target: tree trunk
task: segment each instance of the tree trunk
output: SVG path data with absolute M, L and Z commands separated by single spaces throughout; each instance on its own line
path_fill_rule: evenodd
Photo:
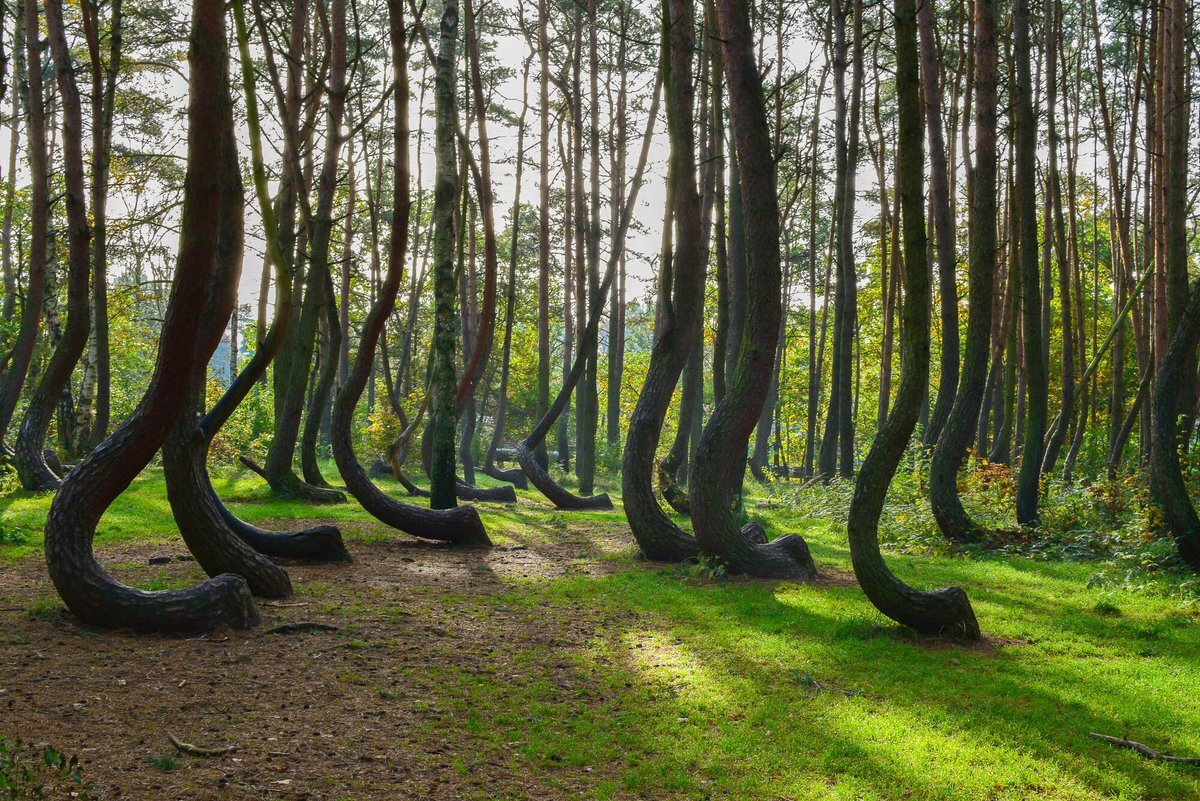
M 670 148 L 667 198 L 674 212 L 667 217 L 676 227 L 675 247 L 660 264 L 658 318 L 646 379 L 629 422 L 622 469 L 623 503 L 630 527 L 643 554 L 654 560 L 677 561 L 693 557 L 699 552 L 694 538 L 681 531 L 661 509 L 653 488 L 654 462 L 664 419 L 677 383 L 693 349 L 703 345 L 697 342 L 704 303 L 705 249 L 701 234 L 701 209 L 696 177 L 693 58 L 695 21 L 692 0 L 671 0 L 663 6 L 661 68 L 663 72 Z
M 194 374 L 205 369 L 196 340 L 211 287 L 215 264 L 218 221 L 222 198 L 219 171 L 212 166 L 220 163 L 227 138 L 212 135 L 213 126 L 232 135 L 231 103 L 221 86 L 225 68 L 224 4 L 210 0 L 197 0 L 193 10 L 190 53 L 188 156 L 177 268 L 160 338 L 157 362 L 148 390 L 130 419 L 68 475 L 51 506 L 45 529 L 45 550 L 50 576 L 64 602 L 85 624 L 158 630 L 196 630 L 224 624 L 239 628 L 252 627 L 260 619 L 244 578 L 225 574 L 191 589 L 147 592 L 122 585 L 98 564 L 91 548 L 96 527 L 105 510 L 149 463 L 175 421 Z
M 81 7 L 91 64 L 92 90 L 92 303 L 96 382 L 94 406 L 94 419 L 90 421 L 86 448 L 91 451 L 107 436 L 111 411 L 111 365 L 107 292 L 107 207 L 113 124 L 116 100 L 116 84 L 121 65 L 123 16 L 121 0 L 112 0 L 110 9 L 108 62 L 106 68 L 100 64 L 98 4 L 82 3 Z
M 516 275 L 520 227 L 521 193 L 521 180 L 523 172 L 526 117 L 529 108 L 528 99 L 528 83 L 532 54 L 524 63 L 522 85 L 522 110 L 518 123 L 517 158 L 514 185 L 513 210 L 510 233 L 510 248 L 506 292 L 504 333 L 500 381 L 492 436 L 484 459 L 483 471 L 494 478 L 512 483 L 520 489 L 527 489 L 528 483 L 520 469 L 501 469 L 495 463 L 496 452 L 504 436 L 511 365 L 512 337 L 515 318 L 516 292 Z M 539 360 L 539 381 L 541 364 Z
M 30 177 L 30 231 L 27 279 L 18 332 L 0 393 L 0 446 L 4 440 L 21 396 L 38 336 L 45 296 L 49 219 L 47 147 L 44 92 L 42 78 L 39 14 L 37 0 L 23 0 L 22 29 L 25 50 L 18 50 L 16 72 L 26 78 L 27 88 L 23 98 Z
M 411 207 L 409 161 L 409 101 L 407 33 L 404 24 L 401 0 L 388 0 L 390 35 L 393 52 L 393 78 L 396 88 L 396 111 L 394 117 L 394 168 L 393 209 L 389 259 L 384 279 L 363 327 L 358 351 L 353 360 L 346 382 L 339 388 L 332 412 L 331 440 L 334 457 L 347 490 L 375 517 L 388 525 L 415 536 L 470 546 L 487 546 L 491 544 L 477 511 L 469 506 L 440 510 L 428 510 L 400 503 L 376 487 L 363 469 L 354 452 L 351 429 L 355 407 L 368 380 L 377 346 L 395 302 L 402 278 L 409 233 L 409 218 Z M 452 0 L 447 4 L 454 19 L 443 19 L 442 36 L 453 43 L 457 19 Z M 443 214 L 447 202 L 453 207 L 453 184 L 439 181 L 436 186 L 439 192 L 448 192 L 448 196 L 439 197 Z M 451 380 L 442 388 L 445 393 L 439 400 L 452 412 L 454 386 Z M 450 495 L 454 495 L 453 454 L 453 433 L 450 429 Z M 450 230 L 434 232 L 444 240 L 434 247 L 446 250 L 445 234 L 453 236 L 452 219 Z M 438 92 L 453 91 L 453 74 L 439 76 L 439 80 L 450 77 L 449 85 L 438 86 Z M 439 137 L 452 133 L 441 129 L 444 119 L 439 121 Z M 439 180 L 448 177 L 440 170 L 445 166 L 439 163 Z M 442 139 L 438 146 L 453 145 Z M 448 338 L 454 339 L 452 328 Z
M 948 418 L 935 447 L 930 467 L 930 498 L 935 518 L 944 536 L 955 542 L 976 541 L 984 534 L 963 507 L 957 488 L 957 477 L 973 435 L 983 399 L 991 353 L 994 277 L 997 267 L 996 251 L 997 207 L 997 50 L 994 0 L 975 0 L 975 163 L 972 171 L 969 280 L 969 314 L 965 357 L 960 385 Z
M 220 163 L 213 168 L 220 174 L 222 198 L 218 221 L 215 263 L 210 293 L 195 341 L 197 367 L 187 379 L 186 394 L 176 419 L 162 447 L 168 497 L 176 523 L 191 552 L 208 575 L 234 574 L 245 578 L 253 595 L 271 598 L 286 598 L 294 592 L 288 574 L 238 538 L 231 528 L 223 524 L 205 464 L 209 440 L 197 434 L 197 412 L 203 405 L 207 379 L 206 362 L 219 343 L 236 302 L 244 245 L 244 203 L 234 135 L 231 130 L 220 132 L 225 139 Z M 223 87 L 223 102 L 231 102 Z M 227 87 L 228 74 L 221 83 Z
M 1015 153 L 1016 166 L 1015 195 L 1017 214 L 1015 263 L 1021 275 L 1023 337 L 1023 359 L 1027 392 L 1022 461 L 1017 481 L 1017 521 L 1025 527 L 1038 524 L 1041 465 L 1045 435 L 1048 399 L 1047 374 L 1042 338 L 1042 297 L 1038 267 L 1036 206 L 1036 122 L 1032 100 L 1033 88 L 1030 69 L 1029 0 L 1015 0 L 1013 15 L 1014 58 L 1016 66 L 1014 103 L 1016 116 Z
M 898 579 L 885 564 L 878 544 L 878 524 L 886 494 L 916 425 L 922 398 L 928 395 L 931 296 L 924 213 L 923 158 L 915 0 L 895 0 L 896 78 L 898 121 L 897 165 L 898 205 L 902 219 L 905 256 L 905 288 L 901 332 L 901 377 L 893 410 L 878 434 L 861 466 L 849 512 L 848 527 L 852 562 L 860 585 L 875 607 L 893 620 L 922 632 L 978 640 L 980 633 L 971 604 L 961 588 L 949 587 L 933 592 L 918 591 Z M 990 0 L 976 0 L 981 6 Z
M 939 83 L 939 61 L 936 49 L 936 24 L 933 0 L 922 0 L 918 5 L 917 16 L 920 42 L 921 74 L 924 97 L 925 120 L 929 138 L 930 184 L 930 205 L 932 210 L 936 244 L 942 336 L 939 381 L 936 400 L 924 436 L 925 445 L 930 446 L 936 443 L 950 413 L 959 381 L 959 333 L 955 220 L 951 202 L 951 179 L 948 170 L 942 118 L 942 88 Z
M 433 259 L 435 315 L 431 416 L 432 447 L 430 476 L 431 507 L 436 510 L 456 507 L 455 478 L 456 393 L 457 387 L 455 360 L 458 321 L 455 312 L 456 292 L 454 262 L 455 216 L 454 208 L 458 180 L 454 136 L 456 113 L 455 93 L 456 53 L 459 19 L 458 0 L 446 0 L 442 8 L 435 74 L 435 148 L 437 169 L 434 182 L 433 237 Z
M 732 380 L 709 420 L 699 442 L 691 475 L 693 524 L 700 550 L 719 556 L 732 572 L 768 577 L 813 580 L 817 571 L 803 539 L 791 534 L 768 544 L 753 543 L 735 523 L 730 509 L 742 477 L 742 456 L 763 404 L 761 388 L 769 382 L 781 313 L 780 225 L 775 168 L 761 78 L 754 55 L 748 7 L 740 0 L 717 2 L 718 30 L 722 45 L 732 127 L 740 169 L 741 195 L 746 227 L 747 322 Z
M 605 493 L 588 497 L 577 496 L 559 485 L 536 459 L 534 453 L 566 408 L 584 369 L 588 350 L 596 341 L 606 296 L 613 279 L 625 245 L 625 240 L 635 209 L 648 158 L 659 102 L 659 92 L 663 79 L 660 71 L 653 91 L 650 112 L 639 155 L 620 223 L 613 241 L 613 247 L 597 292 L 593 294 L 587 320 L 575 358 L 554 401 L 540 418 L 529 435 L 516 445 L 515 454 L 518 462 L 529 481 L 556 506 L 567 509 L 612 508 L 611 501 Z
M 63 333 L 37 386 L 30 397 L 15 446 L 15 462 L 22 487 L 34 491 L 54 490 L 62 480 L 48 467 L 43 453 L 46 435 L 56 404 L 69 383 L 74 367 L 86 348 L 90 330 L 89 311 L 90 239 L 82 149 L 82 109 L 71 56 L 64 27 L 61 0 L 49 0 L 44 4 L 48 35 L 62 106 L 63 153 L 68 243 L 68 321 Z
M 261 472 L 276 494 L 316 503 L 342 502 L 346 497 L 340 492 L 312 486 L 295 475 L 293 466 L 323 304 L 333 222 L 332 215 L 342 140 L 341 128 L 345 110 L 346 88 L 346 9 L 343 1 L 339 0 L 330 9 L 331 34 L 329 40 L 328 100 L 326 106 L 326 136 L 317 190 L 317 203 L 311 214 L 307 246 L 307 268 L 304 272 L 304 290 L 299 319 L 294 324 L 276 365 L 276 416 L 275 435 L 266 461 Z

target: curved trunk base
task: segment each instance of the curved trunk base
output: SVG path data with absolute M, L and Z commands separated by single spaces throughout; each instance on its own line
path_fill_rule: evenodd
M 615 508 L 606 493 L 585 497 L 575 495 L 557 483 L 538 463 L 527 443 L 523 440 L 516 445 L 515 452 L 517 460 L 528 479 L 539 491 L 559 509 L 570 510 L 609 509 Z
M 924 634 L 962 640 L 979 640 L 982 636 L 973 608 L 964 590 L 956 586 L 930 591 L 920 591 L 905 584 L 884 567 L 885 574 L 877 574 L 873 556 L 864 560 L 852 545 L 852 557 L 861 588 L 879 611 L 894 621 Z
M 779 579 L 810 583 L 820 577 L 806 542 L 801 536 L 793 534 L 786 535 L 768 543 L 761 525 L 751 522 L 741 529 L 740 534 L 750 546 L 748 559 L 744 556 L 735 563 L 726 558 L 726 566 L 732 572 L 758 578 Z
M 978 544 L 995 538 L 995 533 L 977 523 L 966 510 L 957 489 L 957 473 L 960 466 L 953 464 L 949 456 L 944 457 L 938 448 L 935 452 L 930 469 L 930 486 L 929 493 L 932 511 L 941 532 L 949 541 L 957 545 Z
M 182 590 L 148 592 L 122 585 L 96 564 L 89 569 L 86 589 L 77 574 L 72 580 L 73 586 L 70 590 L 56 582 L 56 587 L 68 608 L 83 624 L 109 629 L 128 629 L 139 632 L 180 633 L 195 633 L 210 630 L 222 625 L 241 630 L 254 628 L 261 623 L 261 617 L 246 581 L 238 575 L 221 574 L 198 586 Z
M 273 492 L 279 497 L 314 504 L 326 504 L 345 503 L 347 499 L 344 493 L 338 490 L 324 488 L 311 485 L 302 480 L 289 470 L 277 480 L 273 480 L 262 467 L 247 456 L 238 456 L 241 463 L 264 479 L 271 487 Z
M 222 519 L 238 538 L 261 554 L 275 558 L 285 558 L 318 562 L 336 562 L 349 563 L 353 560 L 346 548 L 339 529 L 333 525 L 322 524 L 295 532 L 279 532 L 263 529 L 240 519 L 227 508 L 214 493 Z
M 525 490 L 529 488 L 528 480 L 520 468 L 501 469 L 493 465 L 486 465 L 482 468 L 484 473 L 497 480 L 507 482 L 513 485 L 516 489 Z
M 45 548 L 48 571 L 58 593 L 70 611 L 84 624 L 112 629 L 130 629 L 141 632 L 198 632 L 225 625 L 235 629 L 248 629 L 260 624 L 261 618 L 247 582 L 240 576 L 225 573 L 188 589 L 149 592 L 129 587 L 118 581 L 97 562 L 92 547 L 98 513 L 88 512 L 88 502 L 79 495 L 88 489 L 86 481 L 83 485 L 65 486 L 51 507 L 45 530 Z
M 486 488 L 474 486 L 460 480 L 456 482 L 456 496 L 461 500 L 480 502 L 517 503 L 517 499 L 514 487 L 510 485 Z
M 331 440 L 335 461 L 348 491 L 374 517 L 395 529 L 419 538 L 443 541 L 470 547 L 490 547 L 492 544 L 477 510 L 469 505 L 446 510 L 431 510 L 402 503 L 382 491 L 370 480 L 354 453 L 349 434 L 349 414 L 344 407 L 351 407 L 358 397 L 344 397 L 340 392 L 335 404 Z M 411 492 L 423 492 L 408 479 L 402 471 L 393 471 L 397 478 Z
M 62 476 L 50 468 L 44 452 L 39 443 L 30 446 L 19 436 L 16 442 L 14 460 L 20 482 L 25 490 L 33 492 L 56 492 L 62 482 Z
M 287 598 L 294 593 L 288 574 L 237 536 L 223 518 L 206 468 L 207 444 L 198 437 L 193 438 L 195 428 L 190 419 L 191 415 L 185 415 L 162 448 L 168 497 L 176 523 L 190 551 L 208 575 L 235 574 L 245 579 L 253 595 L 273 599 Z

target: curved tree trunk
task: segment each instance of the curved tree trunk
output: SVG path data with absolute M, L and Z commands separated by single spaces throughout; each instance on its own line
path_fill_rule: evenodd
M 221 529 L 227 529 L 257 552 L 267 556 L 324 561 L 351 561 L 339 531 L 332 525 L 320 525 L 292 533 L 269 531 L 242 521 L 225 507 L 212 485 L 207 470 L 208 453 L 212 440 L 263 376 L 282 345 L 293 311 L 291 287 L 294 268 L 291 255 L 283 250 L 278 222 L 270 196 L 262 152 L 258 114 L 243 6 L 234 3 L 233 10 L 241 56 L 243 85 L 255 188 L 260 207 L 268 253 L 266 263 L 275 266 L 278 290 L 273 319 L 268 329 L 261 332 L 258 347 L 223 395 L 195 426 L 195 431 L 175 444 L 170 440 L 164 448 L 164 470 L 179 475 L 181 503 L 197 508 L 200 512 L 194 525 L 206 527 L 220 536 Z
M 22 17 L 24 49 L 17 52 L 17 72 L 26 75 L 28 91 L 25 97 L 25 122 L 30 178 L 30 234 L 28 260 L 28 275 L 17 336 L 0 392 L 0 445 L 2 447 L 23 390 L 36 343 L 43 310 L 46 281 L 47 247 L 49 225 L 47 143 L 44 90 L 42 81 L 39 13 L 37 0 L 24 0 Z M 30 70 L 26 64 L 35 65 Z
M 402 278 L 409 233 L 410 199 L 408 104 L 409 100 L 407 39 L 400 0 L 388 0 L 390 35 L 394 54 L 393 63 L 396 104 L 394 137 L 395 169 L 391 247 L 386 273 L 375 301 L 364 324 L 357 354 L 353 358 L 346 380 L 337 393 L 332 411 L 331 440 L 334 458 L 347 489 L 371 514 L 388 525 L 415 536 L 473 546 L 487 546 L 491 544 L 478 512 L 470 505 L 447 510 L 429 510 L 400 503 L 379 489 L 369 478 L 354 453 L 351 430 L 355 407 L 368 380 L 378 343 L 394 305 Z
M 206 369 L 196 339 L 213 280 L 221 196 L 220 176 L 212 165 L 221 163 L 226 138 L 211 135 L 212 126 L 231 133 L 232 119 L 228 96 L 221 88 L 225 56 L 224 5 L 214 0 L 196 0 L 193 10 L 190 53 L 188 162 L 177 267 L 159 344 L 158 357 L 149 388 L 131 418 L 69 474 L 52 503 L 45 529 L 45 552 L 51 579 L 69 609 L 84 622 L 100 626 L 160 630 L 193 630 L 224 624 L 243 629 L 257 624 L 259 616 L 245 579 L 227 573 L 191 589 L 148 593 L 120 584 L 98 564 L 91 548 L 96 527 L 105 510 L 151 460 L 176 420 L 194 373 Z
M 651 112 L 648 117 L 639 157 L 619 226 L 613 238 L 613 247 L 597 292 L 593 295 L 588 314 L 588 319 L 573 363 L 556 398 L 536 424 L 530 434 L 517 444 L 515 451 L 516 458 L 529 481 L 560 509 L 612 508 L 611 499 L 604 493 L 589 497 L 576 496 L 555 482 L 536 457 L 537 450 L 543 445 L 546 436 L 569 403 L 571 394 L 583 373 L 588 352 L 595 344 L 605 301 L 624 247 L 626 235 L 635 210 L 638 193 L 644 176 L 658 108 L 658 97 L 663 78 L 660 71 L 652 96 Z
M 47 465 L 43 454 L 46 434 L 62 392 L 68 387 L 74 367 L 86 348 L 90 331 L 89 312 L 90 239 L 82 149 L 82 113 L 80 97 L 63 22 L 62 0 L 49 0 L 44 4 L 48 34 L 62 106 L 62 136 L 69 252 L 68 297 L 68 320 L 62 336 L 29 402 L 15 445 L 15 462 L 22 486 L 28 490 L 51 490 L 57 488 L 62 480 Z
M 112 0 L 110 14 L 108 64 L 102 67 L 99 46 L 100 42 L 98 5 L 82 4 L 81 9 L 91 62 L 92 84 L 92 237 L 92 304 L 94 316 L 92 336 L 94 344 L 96 380 L 94 410 L 85 447 L 89 450 L 97 445 L 107 436 L 111 410 L 111 365 L 108 311 L 107 262 L 107 198 L 109 186 L 113 122 L 116 102 L 116 85 L 121 63 L 124 21 L 121 0 Z
M 691 475 L 692 522 L 700 550 L 720 556 L 732 572 L 768 577 L 812 580 L 818 575 L 804 539 L 791 534 L 768 544 L 754 544 L 735 523 L 730 508 L 741 482 L 746 447 L 763 405 L 762 389 L 770 380 L 781 312 L 780 230 L 775 167 L 768 127 L 762 83 L 755 59 L 748 7 L 743 0 L 717 2 L 717 26 L 722 45 L 731 122 L 740 169 L 741 196 L 746 226 L 747 309 L 746 323 L 737 362 L 725 394 L 712 413 L 698 444 Z
M 701 232 L 701 209 L 696 178 L 693 57 L 695 20 L 692 0 L 670 0 L 663 8 L 663 53 L 660 61 L 665 78 L 668 131 L 671 146 L 668 172 L 667 202 L 672 205 L 676 247 L 660 264 L 659 289 L 659 314 L 647 375 L 630 420 L 622 465 L 623 504 L 632 532 L 643 554 L 655 560 L 676 561 L 697 556 L 698 548 L 695 539 L 678 528 L 663 511 L 654 493 L 654 463 L 664 418 L 681 374 L 693 348 L 701 347 L 698 322 L 702 317 L 704 304 L 705 246 Z M 681 417 L 680 430 L 686 443 L 687 423 Z M 684 448 L 679 461 L 687 456 Z
M 515 318 L 516 290 L 516 272 L 519 247 L 521 182 L 524 163 L 525 122 L 528 109 L 528 82 L 531 58 L 525 60 L 523 75 L 522 111 L 518 123 L 517 156 L 514 185 L 513 211 L 510 236 L 509 268 L 507 278 L 505 319 L 500 381 L 492 436 L 487 449 L 482 470 L 491 477 L 514 484 L 517 488 L 528 489 L 528 483 L 520 468 L 501 469 L 495 463 L 495 456 L 504 435 L 508 396 L 508 389 L 511 366 L 512 337 Z
M 275 435 L 265 463 L 260 472 L 278 495 L 316 503 L 333 503 L 345 501 L 345 497 L 341 492 L 313 486 L 303 481 L 295 474 L 293 464 L 304 408 L 305 397 L 326 287 L 333 220 L 332 215 L 343 136 L 341 130 L 345 112 L 347 52 L 345 2 L 332 3 L 329 13 L 330 32 L 329 43 L 328 98 L 326 106 L 326 136 L 317 188 L 317 203 L 309 220 L 308 265 L 304 278 L 305 289 L 299 317 L 284 346 L 290 350 L 287 358 L 281 358 L 276 367 L 284 381 L 276 381 L 277 396 L 282 390 L 283 398 L 277 397 Z
M 997 58 L 994 0 L 975 0 L 975 74 L 976 162 L 972 174 L 969 282 L 969 313 L 965 358 L 960 385 L 948 418 L 935 447 L 930 466 L 930 498 L 935 518 L 942 533 L 951 541 L 966 542 L 979 540 L 984 533 L 963 507 L 957 488 L 957 476 L 974 433 L 987 380 L 993 312 L 994 276 L 997 266 L 996 251 L 997 202 L 996 197 L 997 156 L 996 137 L 997 94 Z
M 931 300 L 924 213 L 922 124 L 920 108 L 916 22 L 916 0 L 895 0 L 895 14 L 898 126 L 897 159 L 898 206 L 903 224 L 905 293 L 903 302 L 901 334 L 901 376 L 893 408 L 860 467 L 848 521 L 849 542 L 855 574 L 866 595 L 878 609 L 893 620 L 923 632 L 972 639 L 981 637 L 971 604 L 961 588 L 951 587 L 933 592 L 918 591 L 898 579 L 887 566 L 878 547 L 878 524 L 886 494 L 916 425 L 923 399 L 928 394 Z M 980 6 L 987 6 L 990 0 L 979 0 Z
M 244 240 L 244 202 L 235 141 L 230 130 L 224 143 L 221 163 L 213 167 L 220 175 L 222 196 L 216 244 L 216 264 L 210 294 L 195 341 L 197 368 L 188 379 L 185 396 L 176 421 L 163 444 L 163 463 L 168 497 L 175 520 L 186 543 L 202 568 L 211 576 L 231 573 L 245 578 L 253 595 L 282 599 L 293 594 L 288 574 L 240 540 L 231 529 L 223 524 L 203 459 L 208 449 L 208 440 L 197 434 L 197 410 L 202 406 L 207 380 L 207 361 L 218 345 L 237 299 L 237 285 L 241 270 Z

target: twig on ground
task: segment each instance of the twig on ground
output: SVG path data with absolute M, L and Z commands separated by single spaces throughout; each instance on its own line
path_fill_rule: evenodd
M 168 732 L 167 737 L 170 743 L 178 750 L 183 753 L 193 756 L 210 758 L 224 755 L 236 750 L 236 746 L 232 745 L 210 748 L 206 748 L 194 745 L 180 740 L 172 734 Z
M 1200 766 L 1200 757 L 1184 757 L 1168 755 L 1157 751 L 1141 743 L 1125 739 L 1114 737 L 1093 732 L 1089 732 L 1088 736 L 1094 739 L 1100 740 L 1116 747 L 1123 748 L 1135 751 L 1150 760 L 1195 766 Z
M 339 631 L 339 627 L 331 625 L 311 622 L 299 622 L 281 625 L 266 631 L 263 635 L 306 633 L 330 633 Z

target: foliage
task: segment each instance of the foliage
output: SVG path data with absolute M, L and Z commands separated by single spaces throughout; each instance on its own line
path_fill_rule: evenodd
M 38 747 L 31 746 L 19 740 L 9 740 L 0 734 L 0 798 L 24 800 L 70 798 L 86 800 L 92 798 L 90 784 L 83 781 L 77 757 L 64 755 L 49 745 Z

